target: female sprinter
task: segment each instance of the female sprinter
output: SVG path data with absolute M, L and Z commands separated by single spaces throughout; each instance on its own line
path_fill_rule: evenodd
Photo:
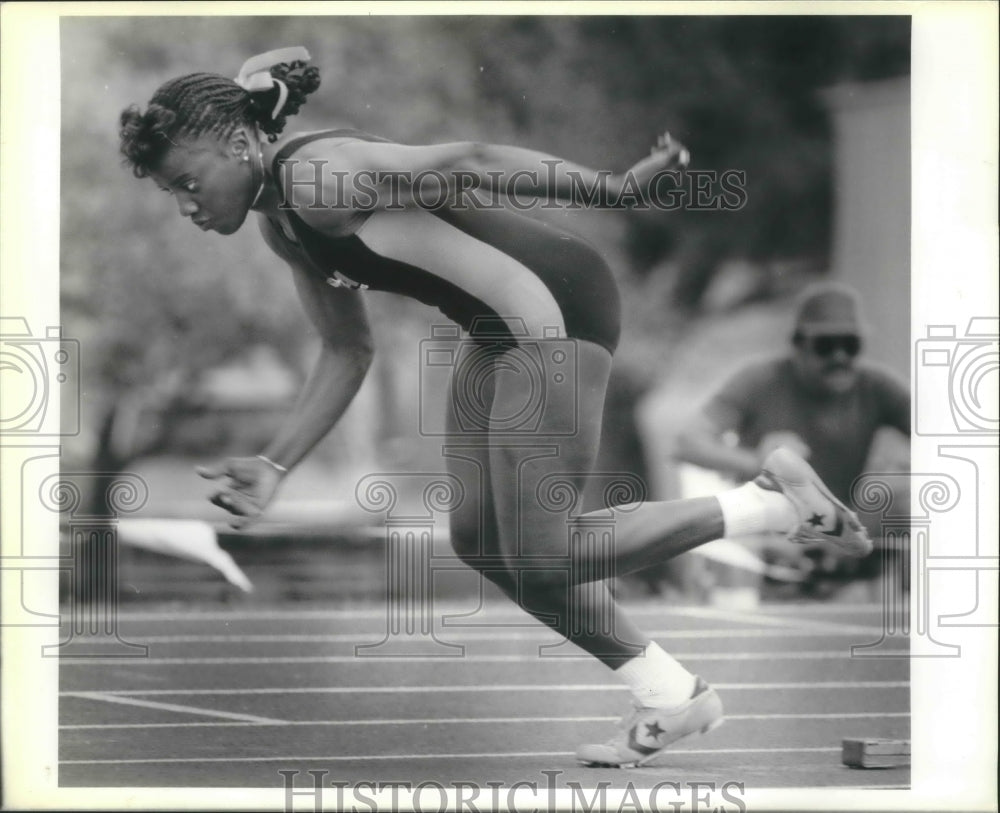
M 402 293 L 437 307 L 465 330 L 465 352 L 481 355 L 474 381 L 454 373 L 446 426 L 477 464 L 485 481 L 451 515 L 451 539 L 457 556 L 478 569 L 525 609 L 613 670 L 630 687 L 636 708 L 622 730 L 606 743 L 580 746 L 576 757 L 587 765 L 631 766 L 647 762 L 680 737 L 711 729 L 722 721 L 722 704 L 714 691 L 649 639 L 616 607 L 612 634 L 593 631 L 602 624 L 570 624 L 569 617 L 600 618 L 611 599 L 602 583 L 583 584 L 585 568 L 554 565 L 551 572 L 527 566 L 532 558 L 565 559 L 565 519 L 538 506 L 536 487 L 547 474 L 579 479 L 594 465 L 608 377 L 619 332 L 619 299 L 612 276 L 598 252 L 579 238 L 507 209 L 470 206 L 470 190 L 494 196 L 515 188 L 519 199 L 569 200 L 581 184 L 593 189 L 600 173 L 528 149 L 477 143 L 408 146 L 350 130 L 294 134 L 275 144 L 287 121 L 319 86 L 319 75 L 303 48 L 266 53 L 247 61 L 236 80 L 202 72 L 173 79 L 157 90 L 144 113 L 133 106 L 121 113 L 121 149 L 136 177 L 148 177 L 175 196 L 180 213 L 202 229 L 232 235 L 253 210 L 267 246 L 289 266 L 303 306 L 322 338 L 322 353 L 285 425 L 260 456 L 230 459 L 199 473 L 219 482 L 211 501 L 233 514 L 237 526 L 258 517 L 272 499 L 281 480 L 338 422 L 369 369 L 372 347 L 363 294 L 366 288 Z M 855 516 L 832 497 L 806 463 L 784 449 L 766 459 L 758 479 L 717 497 L 642 505 L 618 522 L 613 572 L 629 573 L 717 538 L 772 531 L 787 532 L 802 542 L 831 542 L 862 556 L 872 548 Z M 496 442 L 490 421 L 481 430 L 482 444 L 469 443 L 469 426 L 459 426 L 457 404 L 476 398 L 502 426 L 530 399 L 523 380 L 496 351 L 556 337 L 573 343 L 578 367 L 575 392 L 553 391 L 542 402 L 538 436 L 558 453 L 525 455 L 522 447 Z M 627 173 L 604 177 L 612 198 L 629 183 L 644 188 L 658 172 L 686 164 L 686 150 L 667 136 Z M 576 432 L 560 432 L 569 420 Z

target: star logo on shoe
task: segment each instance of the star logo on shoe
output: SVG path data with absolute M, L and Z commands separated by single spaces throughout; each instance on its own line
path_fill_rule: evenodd
M 638 729 L 640 724 L 637 724 L 629 730 L 628 737 L 628 748 L 635 752 L 647 756 L 661 749 L 659 745 L 650 746 L 643 744 L 638 741 Z M 646 725 L 647 730 L 659 727 L 654 722 L 654 726 Z
M 824 519 L 824 515 L 816 513 L 813 513 L 808 522 L 811 526 L 816 527 L 821 526 Z
M 647 736 L 651 737 L 654 741 L 658 741 L 661 734 L 666 733 L 658 724 L 658 722 L 654 722 L 652 725 L 646 724 Z

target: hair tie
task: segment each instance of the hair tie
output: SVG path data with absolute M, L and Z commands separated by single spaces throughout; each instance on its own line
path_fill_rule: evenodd
M 251 94 L 269 91 L 277 85 L 278 91 L 278 101 L 270 116 L 272 120 L 276 119 L 288 98 L 288 89 L 285 83 L 271 75 L 270 70 L 275 65 L 299 61 L 308 62 L 312 57 L 304 47 L 297 46 L 269 51 L 252 57 L 245 61 L 234 81 Z

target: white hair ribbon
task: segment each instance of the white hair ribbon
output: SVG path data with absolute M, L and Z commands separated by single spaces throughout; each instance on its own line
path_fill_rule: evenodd
M 243 65 L 234 81 L 250 93 L 265 92 L 277 85 L 279 92 L 278 102 L 271 114 L 272 120 L 278 116 L 288 97 L 288 89 L 284 82 L 271 76 L 270 70 L 274 65 L 299 61 L 308 62 L 311 58 L 309 52 L 302 46 L 274 50 L 249 58 Z

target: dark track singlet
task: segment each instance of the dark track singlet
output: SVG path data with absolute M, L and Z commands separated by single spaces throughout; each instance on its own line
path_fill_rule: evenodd
M 297 240 L 313 266 L 332 284 L 344 284 L 405 295 L 432 306 L 473 335 L 481 332 L 505 341 L 526 338 L 515 320 L 521 320 L 533 340 L 545 335 L 592 341 L 613 352 L 619 339 L 619 293 L 611 272 L 598 252 L 581 238 L 507 209 L 445 206 L 391 211 L 372 210 L 353 234 L 336 239 L 307 225 L 292 209 L 287 213 Z M 295 150 L 315 140 L 347 137 L 360 140 L 386 142 L 381 138 L 353 130 L 331 130 L 294 137 L 278 151 L 272 164 L 273 176 L 283 191 L 283 174 Z

